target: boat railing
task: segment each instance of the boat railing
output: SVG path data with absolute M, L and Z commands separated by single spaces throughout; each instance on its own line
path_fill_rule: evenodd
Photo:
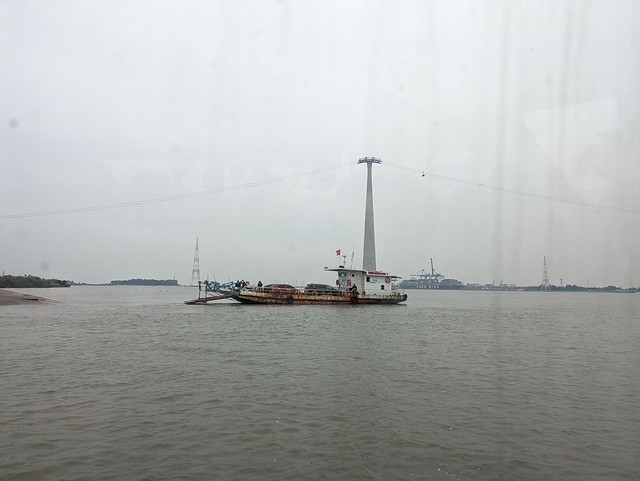
M 283 294 L 304 295 L 344 296 L 352 296 L 354 292 L 350 289 L 321 289 L 299 288 L 290 288 L 270 287 L 264 286 L 260 287 L 252 285 L 253 286 L 245 286 L 242 290 L 246 292 Z
M 350 297 L 363 295 L 372 297 L 387 298 L 403 297 L 405 294 L 404 290 L 397 289 L 381 291 L 354 291 L 351 289 L 328 289 L 324 290 L 320 289 L 289 288 L 271 287 L 264 286 L 260 287 L 253 285 L 243 287 L 242 292 L 263 293 L 269 293 L 286 295 L 290 294 L 295 295 L 311 295 L 334 296 L 343 296 Z
M 404 296 L 405 294 L 404 290 L 394 289 L 389 290 L 384 290 L 368 291 L 368 290 L 361 294 L 372 297 L 391 297 L 391 298 Z
M 305 288 L 304 290 L 304 294 L 318 295 L 331 296 L 335 296 L 346 295 L 347 293 L 343 291 L 341 291 L 337 289 L 321 289 L 309 288 Z
M 246 286 L 241 290 L 251 292 L 260 292 L 282 294 L 298 294 L 301 292 L 299 288 L 271 287 L 263 286 L 260 287 L 256 286 Z

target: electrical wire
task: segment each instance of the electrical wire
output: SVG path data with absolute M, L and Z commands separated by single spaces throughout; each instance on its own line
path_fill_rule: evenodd
M 350 162 L 326 167 L 304 172 L 293 174 L 231 186 L 196 192 L 139 200 L 117 203 L 73 208 L 56 210 L 32 212 L 26 213 L 0 215 L 0 220 L 29 218 L 90 212 L 146 205 L 205 196 L 256 187 L 313 175 L 355 165 L 354 163 Z
M 348 162 L 300 173 L 283 176 L 214 189 L 196 192 L 125 202 L 65 209 L 14 214 L 0 215 L 0 220 L 29 218 L 99 211 L 113 209 L 146 205 L 211 195 L 261 186 L 313 175 L 355 165 L 353 162 Z M 456 178 L 389 162 L 385 162 L 381 164 L 397 169 L 456 183 L 519 196 L 596 209 L 625 213 L 640 214 L 640 210 L 592 203 L 524 191 Z
M 480 188 L 526 197 L 578 206 L 624 213 L 640 214 L 640 210 L 592 203 L 581 201 L 561 198 L 543 194 L 534 193 L 523 191 L 471 181 L 461 179 L 426 171 L 408 167 L 398 164 L 386 162 L 383 165 L 402 170 L 448 181 Z

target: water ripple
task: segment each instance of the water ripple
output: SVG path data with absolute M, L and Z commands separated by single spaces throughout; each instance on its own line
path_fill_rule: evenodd
M 429 479 L 492 480 L 496 479 L 629 480 L 640 478 L 638 347 L 640 343 L 639 304 L 614 304 L 611 296 L 541 296 L 516 292 L 497 298 L 490 293 L 416 293 L 404 308 L 329 308 L 306 306 L 294 309 L 227 305 L 193 307 L 166 300 L 167 291 L 146 290 L 141 303 L 129 296 L 114 302 L 113 291 L 106 291 L 102 304 L 97 290 L 90 291 L 92 304 L 83 300 L 88 291 L 78 288 L 59 304 L 1 309 L 0 398 L 0 479 L 134 480 L 267 479 Z

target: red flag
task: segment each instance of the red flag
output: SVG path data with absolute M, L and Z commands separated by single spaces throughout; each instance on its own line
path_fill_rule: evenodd
M 341 250 L 339 249 L 337 250 L 336 251 L 336 255 L 339 256 L 341 255 Z

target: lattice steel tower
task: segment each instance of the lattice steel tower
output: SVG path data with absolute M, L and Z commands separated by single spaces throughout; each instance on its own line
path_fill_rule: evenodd
M 189 285 L 193 286 L 197 285 L 200 280 L 199 258 L 199 254 L 198 237 L 196 241 L 193 266 L 191 284 Z
M 543 276 L 541 288 L 544 291 L 548 291 L 550 290 L 550 286 L 548 276 L 546 257 L 547 256 L 543 257 Z

